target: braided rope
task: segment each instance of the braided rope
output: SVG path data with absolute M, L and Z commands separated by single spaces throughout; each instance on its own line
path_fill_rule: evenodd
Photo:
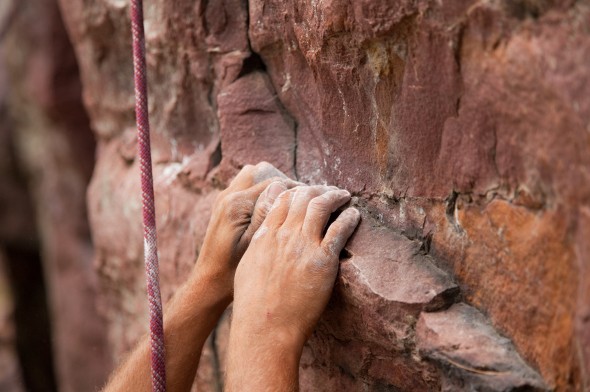
M 135 106 L 138 141 L 138 152 L 140 164 L 144 231 L 144 256 L 148 299 L 149 303 L 151 360 L 152 390 L 156 392 L 164 392 L 166 388 L 165 363 L 165 354 L 162 311 L 161 297 L 159 285 L 159 271 L 157 249 L 155 208 L 153 186 L 148 108 L 144 28 L 142 0 L 131 0 L 131 13 L 135 91 Z

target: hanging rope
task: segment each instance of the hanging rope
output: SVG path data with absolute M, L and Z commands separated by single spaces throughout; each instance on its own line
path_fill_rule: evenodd
M 152 388 L 153 392 L 162 392 L 166 391 L 165 354 L 161 298 L 159 286 L 159 267 L 158 263 L 156 229 L 155 209 L 151 160 L 150 131 L 148 113 L 148 105 L 144 32 L 142 0 L 131 0 L 131 12 L 135 91 L 135 106 L 138 141 L 138 150 L 141 172 L 142 203 L 144 231 L 144 256 L 148 299 L 149 303 Z

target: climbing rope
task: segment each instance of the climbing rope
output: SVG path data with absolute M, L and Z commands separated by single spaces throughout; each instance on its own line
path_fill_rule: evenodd
M 161 297 L 159 285 L 159 268 L 157 248 L 155 209 L 151 160 L 150 131 L 149 123 L 145 50 L 145 41 L 142 0 L 131 0 L 131 13 L 135 91 L 135 106 L 138 142 L 138 151 L 141 173 L 142 204 L 144 231 L 144 257 L 150 320 L 151 373 L 152 383 L 152 392 L 164 392 L 166 388 L 164 338 Z

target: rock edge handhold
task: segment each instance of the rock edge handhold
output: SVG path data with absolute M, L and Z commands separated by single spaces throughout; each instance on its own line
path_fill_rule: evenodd
M 416 342 L 420 353 L 442 365 L 448 383 L 452 384 L 461 379 L 461 390 L 478 391 L 508 391 L 519 390 L 548 391 L 549 389 L 539 374 L 526 364 L 520 356 L 511 341 L 498 333 L 483 314 L 476 309 L 464 303 L 458 303 L 446 310 L 438 312 L 421 314 L 416 329 Z M 456 384 L 451 389 L 458 390 Z

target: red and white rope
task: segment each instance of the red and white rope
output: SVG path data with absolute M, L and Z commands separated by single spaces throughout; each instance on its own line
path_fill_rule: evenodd
M 135 106 L 138 142 L 138 152 L 141 171 L 141 181 L 144 235 L 144 256 L 148 299 L 149 303 L 151 358 L 152 390 L 158 392 L 166 391 L 165 354 L 161 297 L 159 285 L 159 267 L 157 251 L 156 224 L 152 171 L 147 88 L 145 48 L 145 38 L 143 20 L 143 9 L 142 0 L 131 0 L 131 16 L 133 43 L 133 50 L 135 93 Z

